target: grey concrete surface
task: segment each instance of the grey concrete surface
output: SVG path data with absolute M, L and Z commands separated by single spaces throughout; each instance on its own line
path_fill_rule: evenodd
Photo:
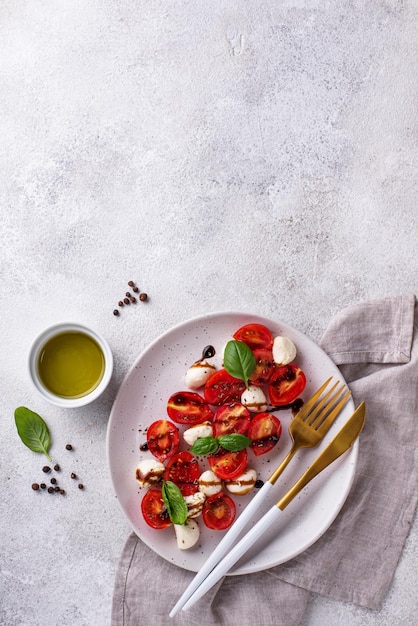
M 418 291 L 417 136 L 417 76 L 418 4 L 412 0 L 391 0 L 324 2 L 301 0 L 220 0 L 216 2 L 121 0 L 3 0 L 0 7 L 0 165 L 1 255 L 0 464 L 3 489 L 0 523 L 0 624 L 7 626 L 103 626 L 109 623 L 115 567 L 130 528 L 115 501 L 106 464 L 106 424 L 115 394 L 134 359 L 152 340 L 177 323 L 209 311 L 243 310 L 283 320 L 317 341 L 334 313 L 344 306 L 366 299 Z M 115 355 L 115 374 L 105 395 L 87 408 L 68 410 L 53 407 L 36 395 L 29 383 L 26 362 L 31 341 L 46 325 L 63 320 L 85 322 L 106 336 Z M 376 612 L 313 597 L 303 626 L 408 626 L 416 622 L 417 526 L 415 521 L 384 607 Z M 26 449 L 17 437 L 13 419 L 14 407 L 25 405 L 43 415 L 51 426 L 53 456 L 61 465 L 66 497 L 49 498 L 31 491 L 31 482 L 41 479 L 42 458 Z M 111 313 L 131 278 L 151 297 L 148 303 L 130 307 L 117 319 Z M 78 491 L 67 475 L 74 470 L 87 487 Z M 64 450 L 67 441 L 75 447 L 71 454 Z

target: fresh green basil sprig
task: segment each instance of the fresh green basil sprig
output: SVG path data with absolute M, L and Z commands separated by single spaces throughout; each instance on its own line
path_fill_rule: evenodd
M 244 449 L 250 445 L 251 441 L 252 440 L 245 435 L 236 433 L 232 433 L 215 437 L 208 436 L 197 439 L 190 451 L 194 454 L 200 456 L 214 453 L 221 447 L 228 451 L 239 451 Z
M 234 377 L 244 381 L 247 388 L 249 387 L 249 378 L 254 371 L 256 366 L 256 360 L 252 351 L 248 345 L 241 341 L 235 340 L 231 340 L 226 345 L 224 352 L 224 367 L 229 374 Z
M 162 497 L 171 521 L 175 524 L 179 524 L 181 525 L 185 523 L 187 519 L 188 509 L 184 498 L 178 486 L 173 481 L 162 481 Z
M 23 443 L 34 452 L 46 454 L 45 455 L 51 463 L 52 459 L 49 454 L 49 449 L 51 441 L 49 430 L 47 425 L 41 416 L 25 407 L 17 407 L 14 413 L 15 421 L 18 433 Z

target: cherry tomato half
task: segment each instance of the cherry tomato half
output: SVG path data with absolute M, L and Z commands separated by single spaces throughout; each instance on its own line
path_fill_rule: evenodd
M 245 343 L 252 349 L 263 348 L 271 349 L 273 345 L 273 338 L 272 334 L 268 328 L 261 324 L 247 324 L 236 331 L 233 336 L 235 340 L 243 341 Z
M 232 499 L 226 493 L 220 492 L 211 496 L 207 497 L 202 510 L 203 521 L 208 528 L 216 530 L 225 530 L 231 525 L 235 518 L 236 512 L 235 504 Z
M 245 391 L 246 387 L 244 382 L 232 376 L 224 369 L 220 369 L 210 376 L 204 387 L 204 395 L 205 399 L 208 404 L 217 406 L 234 402 L 239 402 L 242 394 Z
M 175 454 L 169 461 L 163 475 L 164 481 L 172 481 L 177 485 L 184 496 L 194 494 L 198 489 L 198 480 L 201 473 L 197 459 L 194 455 L 186 451 Z
M 162 497 L 161 489 L 156 489 L 152 488 L 147 491 L 143 497 L 141 504 L 141 508 L 144 519 L 147 524 L 153 528 L 159 530 L 166 528 L 172 523 Z
M 243 473 L 248 463 L 248 454 L 246 449 L 238 451 L 227 451 L 220 447 L 218 451 L 212 454 L 208 455 L 208 462 L 211 469 L 218 477 L 224 480 L 231 480 L 236 478 Z
M 178 451 L 180 440 L 179 429 L 171 422 L 167 420 L 157 420 L 148 427 L 147 434 L 147 443 L 149 451 L 160 461 L 163 462 Z
M 190 425 L 199 424 L 205 421 L 212 419 L 213 414 L 205 399 L 197 393 L 185 391 L 181 391 L 173 394 L 170 397 L 167 404 L 167 412 L 170 418 L 175 422 L 181 424 L 188 424 Z
M 306 383 L 306 378 L 304 373 L 300 368 L 293 364 L 289 364 L 275 368 L 271 376 L 268 386 L 268 392 L 271 404 L 278 406 L 283 406 L 292 403 L 301 394 L 305 387 Z
M 268 383 L 274 368 L 274 364 L 272 351 L 270 349 L 262 348 L 253 349 L 253 353 L 256 360 L 256 366 L 254 371 L 249 378 L 250 383 L 254 385 L 261 386 Z
M 282 429 L 281 423 L 279 419 L 270 413 L 260 413 L 254 416 L 248 429 L 247 435 L 252 441 L 250 447 L 256 456 L 259 456 L 268 452 L 276 445 L 280 438 Z
M 216 411 L 213 420 L 213 436 L 218 437 L 222 435 L 234 433 L 243 434 L 245 433 L 249 425 L 251 417 L 249 410 L 243 405 L 237 402 L 233 402 L 222 406 Z

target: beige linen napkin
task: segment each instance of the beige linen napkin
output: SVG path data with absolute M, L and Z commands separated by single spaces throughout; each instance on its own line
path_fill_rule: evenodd
M 322 347 L 340 368 L 353 393 L 356 405 L 365 399 L 367 410 L 366 424 L 361 436 L 356 477 L 347 501 L 337 518 L 322 538 L 302 554 L 285 564 L 256 574 L 225 577 L 191 609 L 170 619 L 168 614 L 194 575 L 173 565 L 156 555 L 133 534 L 127 540 L 117 569 L 112 610 L 112 626 L 167 626 L 191 626 L 199 623 L 205 626 L 297 626 L 301 621 L 312 592 L 375 609 L 380 607 L 391 583 L 416 508 L 418 497 L 417 481 L 418 467 L 417 443 L 418 427 L 418 338 L 416 334 L 418 310 L 413 294 L 357 304 L 344 310 L 333 319 L 321 342 Z

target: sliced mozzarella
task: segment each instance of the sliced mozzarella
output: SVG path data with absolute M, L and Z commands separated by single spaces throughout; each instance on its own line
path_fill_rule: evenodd
M 202 492 L 199 491 L 189 496 L 185 496 L 184 499 L 187 505 L 188 511 L 188 518 L 193 518 L 197 517 L 201 514 L 206 497 Z
M 254 412 L 261 412 L 267 410 L 267 402 L 265 394 L 261 388 L 250 384 L 249 388 L 244 391 L 241 396 L 241 402 L 249 411 Z
M 220 478 L 215 475 L 213 471 L 209 470 L 205 470 L 201 475 L 199 479 L 199 491 L 206 496 L 214 495 L 222 490 L 222 482 Z
M 142 488 L 148 488 L 152 485 L 161 481 L 165 468 L 163 464 L 159 461 L 155 459 L 148 459 L 140 461 L 136 469 L 136 479 Z
M 213 432 L 212 424 L 208 420 L 200 424 L 194 425 L 189 428 L 183 433 L 183 437 L 186 442 L 191 446 L 196 442 L 196 440 L 202 437 L 212 436 Z
M 216 369 L 214 365 L 205 360 L 194 363 L 189 369 L 186 374 L 185 379 L 186 385 L 191 389 L 198 389 L 203 386 Z
M 198 525 L 196 521 L 189 518 L 183 525 L 174 524 L 174 528 L 176 536 L 177 541 L 177 545 L 179 549 L 184 550 L 188 549 L 192 547 L 196 544 L 199 539 L 200 534 L 200 530 Z
M 273 358 L 274 362 L 279 365 L 284 365 L 288 364 L 294 360 L 296 356 L 297 352 L 296 346 L 290 338 L 282 336 L 278 336 L 274 338 L 272 350 Z
M 226 488 L 234 495 L 245 495 L 249 493 L 253 490 L 257 478 L 257 474 L 255 470 L 248 468 L 245 472 L 235 479 L 231 480 L 225 481 Z

